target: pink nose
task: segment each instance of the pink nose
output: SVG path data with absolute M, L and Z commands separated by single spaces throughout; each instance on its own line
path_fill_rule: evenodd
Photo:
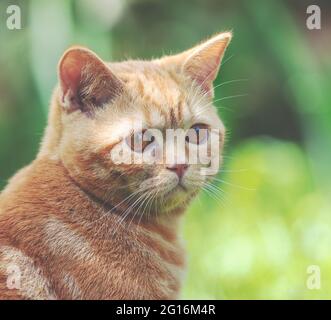
M 176 173 L 180 180 L 182 178 L 184 174 L 188 167 L 188 165 L 186 164 L 175 164 L 177 165 L 169 166 L 168 165 L 167 169 Z

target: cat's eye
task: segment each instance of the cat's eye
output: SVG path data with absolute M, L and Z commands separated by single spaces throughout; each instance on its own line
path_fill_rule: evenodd
M 125 139 L 127 144 L 131 149 L 133 151 L 140 153 L 144 152 L 145 148 L 150 144 L 155 141 L 155 137 L 151 135 L 148 135 L 148 131 L 145 130 L 137 132 L 134 132 L 129 136 Z
M 188 131 L 185 138 L 186 140 L 186 142 L 199 145 L 200 144 L 205 143 L 208 139 L 209 134 L 208 131 L 209 128 L 208 125 L 199 123 L 194 125 L 188 130 Z

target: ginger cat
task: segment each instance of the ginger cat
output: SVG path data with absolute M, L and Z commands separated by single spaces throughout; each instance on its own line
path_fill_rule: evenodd
M 0 299 L 178 299 L 185 271 L 185 254 L 180 233 L 181 221 L 187 205 L 211 176 L 201 174 L 202 163 L 115 163 L 112 152 L 123 140 L 134 155 L 143 154 L 151 144 L 157 150 L 155 136 L 146 142 L 140 137 L 147 128 L 156 128 L 163 132 L 167 129 L 193 129 L 197 134 L 197 140 L 186 137 L 186 143 L 198 148 L 210 138 L 202 129 L 216 129 L 220 131 L 217 155 L 221 155 L 224 139 L 224 127 L 213 104 L 213 81 L 217 75 L 224 52 L 231 38 L 231 32 L 219 34 L 183 53 L 150 61 L 127 61 L 115 63 L 105 63 L 95 54 L 86 48 L 74 47 L 65 52 L 58 66 L 59 84 L 54 93 L 50 108 L 49 120 L 39 153 L 34 161 L 15 175 L 0 196 Z M 137 120 L 142 123 L 142 131 L 138 135 L 133 125 Z M 207 148 L 209 155 L 214 147 L 211 143 Z M 165 148 L 159 155 L 163 158 L 166 152 Z

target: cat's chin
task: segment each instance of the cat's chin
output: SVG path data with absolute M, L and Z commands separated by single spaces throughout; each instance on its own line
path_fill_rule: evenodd
M 181 184 L 177 184 L 175 187 L 168 191 L 163 195 L 165 198 L 169 198 L 175 195 L 176 193 L 179 196 L 184 196 L 189 193 L 189 191 L 187 187 Z
M 166 213 L 168 214 L 172 212 L 177 212 L 183 210 L 185 210 L 187 206 L 192 200 L 199 192 L 199 190 L 195 188 L 196 189 L 190 189 L 185 186 L 178 184 L 177 186 L 170 190 L 165 194 L 162 196 L 166 204 L 158 210 L 162 213 Z

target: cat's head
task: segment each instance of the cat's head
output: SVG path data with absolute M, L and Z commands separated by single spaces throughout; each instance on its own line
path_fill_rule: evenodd
M 127 61 L 116 63 L 106 63 L 88 49 L 77 47 L 72 48 L 65 52 L 59 64 L 59 87 L 56 93 L 56 98 L 59 117 L 49 130 L 57 131 L 58 141 L 57 154 L 73 179 L 86 191 L 101 201 L 114 206 L 121 210 L 125 209 L 129 212 L 144 211 L 148 214 L 180 210 L 217 171 L 221 158 L 225 129 L 212 103 L 213 95 L 213 82 L 217 75 L 224 52 L 231 38 L 231 33 L 221 33 L 185 52 L 175 55 L 149 61 Z

